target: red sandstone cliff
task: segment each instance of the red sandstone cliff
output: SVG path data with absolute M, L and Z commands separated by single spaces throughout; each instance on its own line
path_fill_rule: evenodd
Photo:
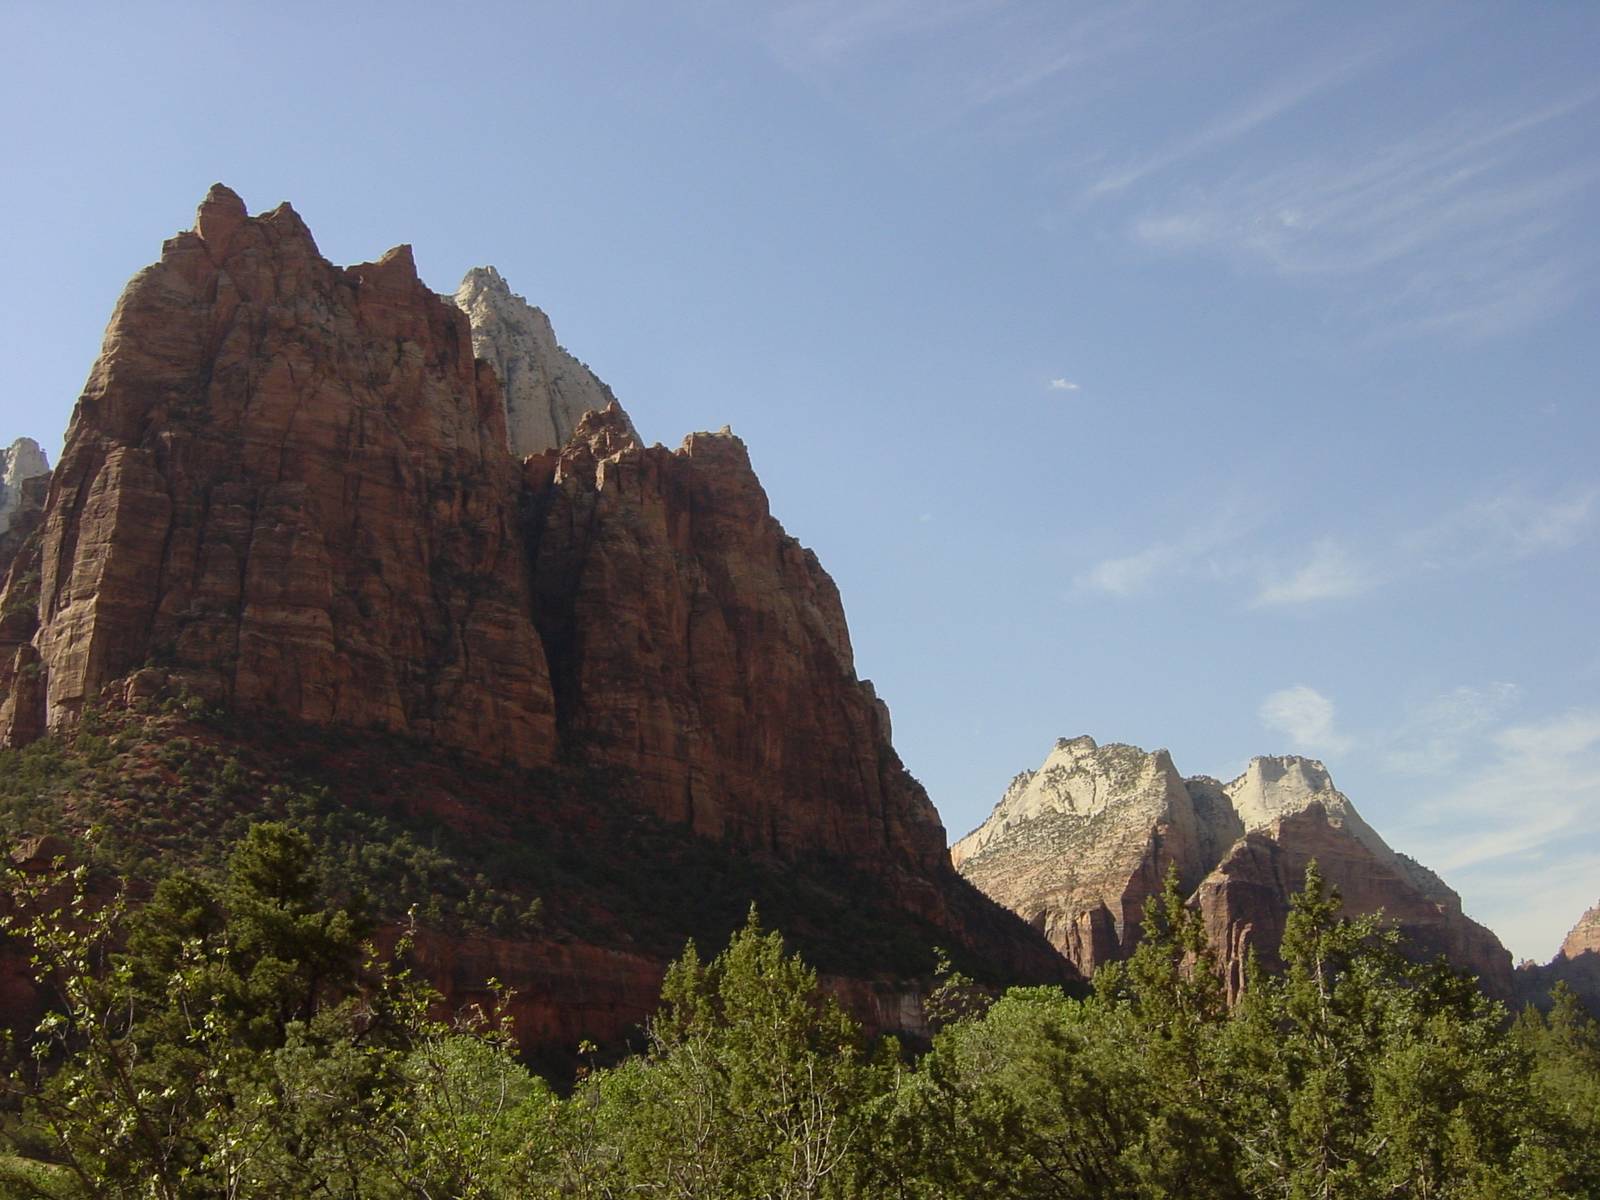
M 40 727 L 66 724 L 108 684 L 148 665 L 204 697 L 314 722 L 378 727 L 534 763 L 554 754 L 553 708 L 541 648 L 528 620 L 527 566 L 516 522 L 516 468 L 505 452 L 498 383 L 473 357 L 467 318 L 421 285 L 406 246 L 373 263 L 340 270 L 321 257 L 306 226 L 287 204 L 252 220 L 237 196 L 219 185 L 200 207 L 196 229 L 167 241 L 160 262 L 136 275 L 119 301 L 54 473 L 39 546 L 36 649 L 41 685 L 1 732 L 13 743 Z
M 19 545 L 0 600 L 0 740 L 13 745 L 76 725 L 87 704 L 187 691 L 241 712 L 317 727 L 399 734 L 472 763 L 523 772 L 483 797 L 496 816 L 470 811 L 461 779 L 419 807 L 427 817 L 505 836 L 504 813 L 541 814 L 552 771 L 599 770 L 622 801 L 718 846 L 777 865 L 839 862 L 875 881 L 865 900 L 917 921 L 917 938 L 978 948 L 1020 979 L 1068 979 L 1072 973 L 1038 940 L 962 882 L 949 867 L 937 813 L 892 750 L 887 710 L 855 672 L 842 606 L 827 572 L 772 517 L 742 444 L 729 434 L 694 434 L 679 451 L 640 447 L 620 409 L 586 416 L 566 448 L 518 462 L 508 450 L 502 390 L 492 368 L 475 359 L 468 316 L 421 284 L 406 246 L 373 263 L 340 269 L 322 258 L 306 226 L 287 204 L 256 218 L 220 184 L 200 206 L 196 230 L 176 235 L 124 291 L 75 414 L 36 530 Z M 662 948 L 631 954 L 625 929 L 595 943 L 424 940 L 444 982 L 494 974 L 536 996 L 524 1018 L 557 1035 L 601 1009 L 573 973 L 617 974 L 612 1026 L 646 1013 Z M 855 989 L 887 1012 L 904 1006 L 876 983 Z

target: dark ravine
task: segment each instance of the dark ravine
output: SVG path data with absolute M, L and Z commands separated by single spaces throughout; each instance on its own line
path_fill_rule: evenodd
M 855 672 L 840 596 L 825 570 L 773 518 L 742 443 L 729 433 L 691 435 L 678 451 L 643 446 L 618 407 L 584 416 L 565 447 L 520 461 L 509 452 L 502 381 L 476 353 L 467 314 L 420 282 L 408 246 L 349 269 L 330 264 L 288 204 L 252 218 L 237 195 L 218 184 L 201 204 L 195 229 L 174 236 L 120 297 L 32 529 L 10 550 L 0 605 L 0 741 L 18 747 L 46 735 L 70 741 L 86 713 L 186 697 L 246 717 L 370 738 L 396 737 L 459 762 L 455 791 L 470 793 L 475 772 L 499 772 L 493 803 L 535 815 L 551 805 L 537 780 L 577 770 L 602 773 L 638 813 L 777 876 L 825 862 L 876 881 L 874 902 L 1011 978 L 1048 981 L 1075 977 L 1038 936 L 976 893 L 948 865 L 938 814 L 891 747 L 887 710 Z M 532 996 L 553 978 L 621 973 L 636 981 L 566 1005 L 559 1020 L 526 1013 L 529 1036 L 569 1037 L 590 1012 L 608 1031 L 644 1015 L 663 956 L 657 946 L 630 958 L 604 939 L 592 945 L 440 944 L 429 951 L 446 983 L 493 973 Z M 869 971 L 838 987 L 880 1013 L 909 1013 Z

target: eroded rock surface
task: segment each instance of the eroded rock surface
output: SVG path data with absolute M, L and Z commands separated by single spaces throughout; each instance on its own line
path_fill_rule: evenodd
M 471 320 L 474 353 L 491 364 L 503 385 L 508 447 L 517 458 L 562 448 L 568 442 L 586 412 L 603 410 L 616 401 L 609 387 L 558 343 L 547 314 L 513 292 L 494 267 L 477 267 L 468 272 L 454 296 L 454 302 Z
M 1428 869 L 1390 849 L 1335 786 L 1321 762 L 1293 756 L 1255 758 L 1240 777 L 1225 785 L 1207 777 L 1180 778 L 1168 754 L 1081 738 L 1059 741 L 1040 770 L 1017 776 L 985 824 L 952 847 L 952 860 L 977 886 L 1039 928 L 1083 972 L 1128 955 L 1136 944 L 1145 902 L 1160 890 L 1169 865 L 1177 868 L 1181 889 L 1198 906 L 1233 991 L 1238 989 L 1245 958 L 1252 949 L 1265 963 L 1274 964 L 1291 896 L 1302 886 L 1306 864 L 1314 858 L 1351 913 L 1385 912 L 1419 957 L 1443 953 L 1479 975 L 1492 993 L 1506 997 L 1511 991 L 1510 957 L 1491 932 L 1462 915 L 1459 897 Z

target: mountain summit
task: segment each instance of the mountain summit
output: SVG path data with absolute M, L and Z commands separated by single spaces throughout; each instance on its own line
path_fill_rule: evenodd
M 1086 975 L 1105 962 L 1126 958 L 1137 943 L 1146 901 L 1159 892 L 1169 867 L 1176 868 L 1181 888 L 1199 907 L 1234 991 L 1241 985 L 1244 959 L 1253 950 L 1267 966 L 1274 963 L 1290 896 L 1300 887 L 1306 865 L 1313 857 L 1352 913 L 1383 911 L 1419 954 L 1448 953 L 1457 964 L 1477 972 L 1490 992 L 1511 994 L 1510 957 L 1491 932 L 1462 915 L 1459 897 L 1430 871 L 1389 847 L 1336 788 L 1322 762 L 1295 756 L 1254 758 L 1240 776 L 1225 785 L 1210 777 L 1180 777 L 1168 753 L 1081 738 L 1059 740 L 1040 768 L 1017 775 L 983 825 L 954 844 L 950 853 L 959 870 L 983 891 L 1033 924 Z

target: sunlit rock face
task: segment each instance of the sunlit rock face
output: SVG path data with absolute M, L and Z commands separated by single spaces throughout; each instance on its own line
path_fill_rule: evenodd
M 1592 953 L 1600 954 L 1600 904 L 1596 904 L 1583 915 L 1564 940 L 1559 953 L 1565 958 L 1575 959 L 1585 954 Z
M 547 314 L 514 293 L 493 266 L 469 270 L 452 300 L 470 319 L 474 353 L 492 366 L 503 385 L 508 447 L 517 458 L 562 448 L 568 441 L 586 412 L 604 410 L 616 401 L 609 387 L 558 343 Z M 630 435 L 633 427 L 624 415 Z
M 1314 858 L 1351 913 L 1382 912 L 1401 929 L 1416 955 L 1443 953 L 1475 972 L 1496 995 L 1510 992 L 1510 957 L 1494 936 L 1461 913 L 1459 897 L 1429 870 L 1390 849 L 1337 789 L 1321 762 L 1293 756 L 1255 758 L 1238 778 L 1226 784 L 1208 777 L 1181 778 L 1168 754 L 1081 738 L 1058 741 L 1041 768 L 1016 777 L 984 825 L 952 846 L 952 861 L 982 890 L 1039 928 L 1085 974 L 1106 962 L 1127 957 L 1138 941 L 1145 903 L 1158 892 L 1169 869 L 1176 869 L 1181 890 L 1198 906 L 1233 992 L 1241 985 L 1243 963 L 1252 949 L 1268 966 L 1275 962 L 1291 895 L 1302 885 L 1306 864 Z
M 16 514 L 29 505 L 24 485 L 29 480 L 48 475 L 49 467 L 44 453 L 33 439 L 24 437 L 16 440 L 8 447 L 0 450 L 0 534 L 5 533 L 10 527 Z

